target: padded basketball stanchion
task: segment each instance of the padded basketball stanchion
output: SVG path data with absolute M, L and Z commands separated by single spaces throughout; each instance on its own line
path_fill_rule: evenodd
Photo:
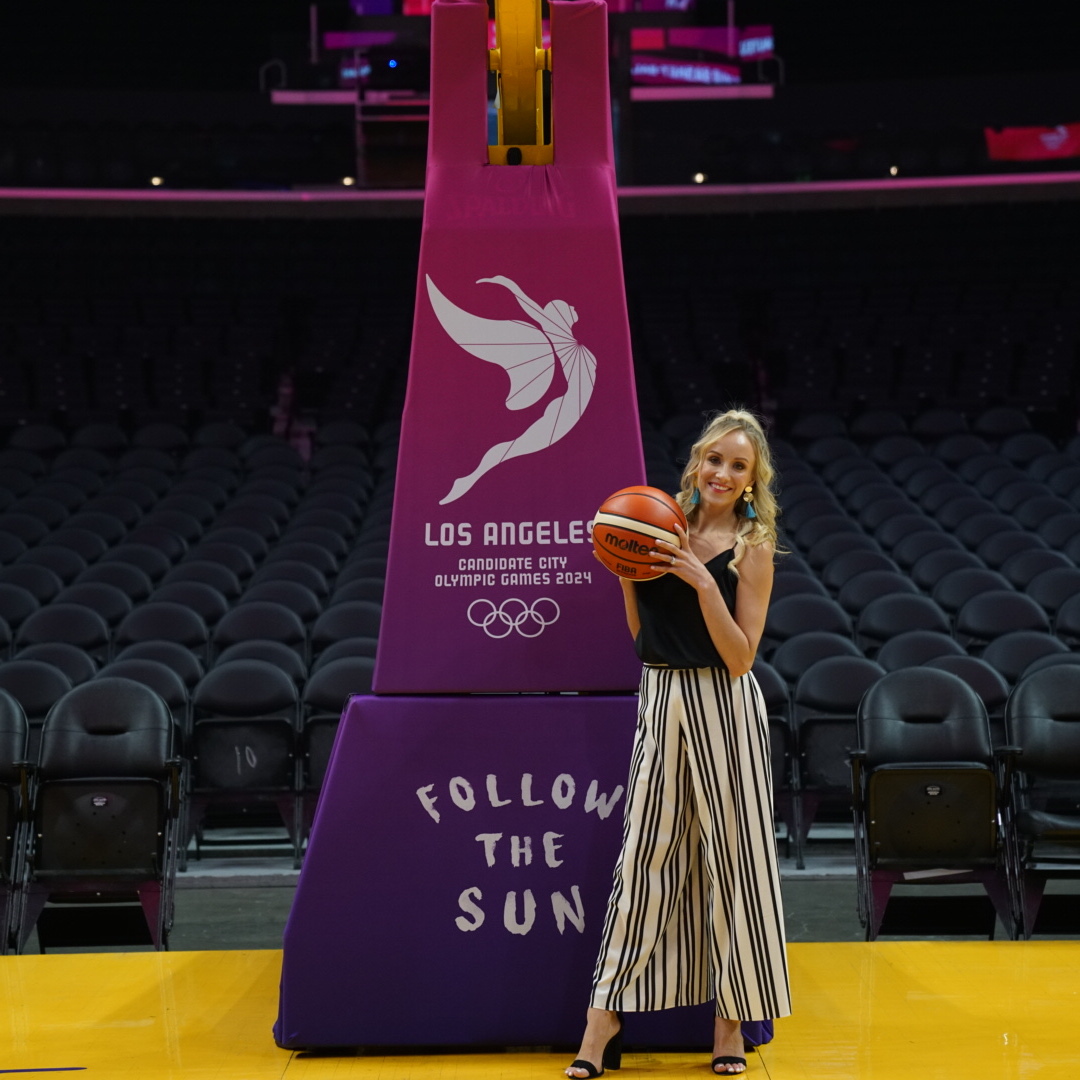
M 621 262 L 607 82 L 606 6 L 602 0 L 551 0 L 551 123 L 535 120 L 549 58 L 538 55 L 533 15 L 501 31 L 498 57 L 488 51 L 488 7 L 478 0 L 436 0 L 433 10 L 432 105 L 425 209 L 407 398 L 404 412 L 374 696 L 353 697 L 342 716 L 286 933 L 276 1040 L 285 1047 L 577 1044 L 619 844 L 640 671 L 626 628 L 618 581 L 592 557 L 589 528 L 606 494 L 644 480 Z M 683 1045 L 709 1039 L 711 1006 L 633 1018 L 634 1039 L 653 1045 Z M 533 123 L 500 123 L 500 143 L 487 146 L 488 65 L 499 69 L 504 106 Z M 524 68 L 508 83 L 501 68 L 509 46 Z
M 433 11 L 433 53 L 429 158 L 408 389 L 403 417 L 383 614 L 374 684 L 376 693 L 440 693 L 632 690 L 639 673 L 626 633 L 617 581 L 592 558 L 589 529 L 597 506 L 610 491 L 644 480 L 621 257 L 607 85 L 606 7 L 598 0 L 551 4 L 551 165 L 488 164 L 508 157 L 505 143 L 488 148 L 488 65 L 488 6 L 475 0 L 438 0 Z M 501 94 L 538 83 L 548 61 L 540 54 L 530 71 L 513 80 L 499 74 Z M 503 116 L 502 137 L 542 137 L 544 122 L 511 123 Z M 545 147 L 524 145 L 522 161 Z M 519 41 L 514 49 L 528 62 L 529 47 Z

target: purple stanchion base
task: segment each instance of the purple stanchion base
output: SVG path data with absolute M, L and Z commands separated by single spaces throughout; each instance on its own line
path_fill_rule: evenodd
M 285 937 L 280 1009 L 274 1037 L 283 1047 L 576 1045 L 580 1034 L 614 866 L 621 840 L 626 781 L 637 703 L 633 696 L 492 695 L 469 697 L 353 697 L 344 712 Z M 711 1040 L 711 1005 L 627 1016 L 627 1040 L 638 1045 L 709 1047 Z M 771 1038 L 770 1026 L 746 1029 L 753 1042 Z

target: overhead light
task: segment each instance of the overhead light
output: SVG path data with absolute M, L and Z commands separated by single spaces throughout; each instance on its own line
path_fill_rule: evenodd
M 704 183 L 707 179 L 707 175 L 702 172 L 698 172 L 693 175 L 692 179 L 695 183 L 700 184 Z
M 355 178 L 351 176 L 346 176 L 342 178 L 341 182 L 343 186 L 354 186 L 356 182 Z
M 897 176 L 899 171 L 897 166 L 894 165 L 889 167 L 889 174 L 894 177 Z
M 162 186 L 164 182 L 163 178 L 159 176 L 152 176 L 150 180 L 151 185 L 156 187 L 158 186 Z

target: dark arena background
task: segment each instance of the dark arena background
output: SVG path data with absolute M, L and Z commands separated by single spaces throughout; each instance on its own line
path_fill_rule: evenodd
M 344 707 L 373 690 L 394 517 L 411 497 L 397 469 L 417 312 L 432 84 L 430 0 L 105 0 L 97 5 L 60 0 L 0 7 L 0 824 L 0 1072 L 81 1071 L 101 1077 L 558 1077 L 575 1049 L 560 1032 L 519 1045 L 425 1026 L 455 985 L 411 986 L 415 1014 L 358 1047 L 274 1040 L 283 946 Z M 643 449 L 626 455 L 627 480 L 672 491 L 706 412 L 744 403 L 767 419 L 777 461 L 783 549 L 755 672 L 767 702 L 794 1010 L 748 1061 L 756 1076 L 1074 1076 L 1080 1054 L 1072 1029 L 1080 906 L 1080 67 L 1068 16 L 1051 4 L 815 4 L 770 0 L 612 0 L 607 11 L 611 136 L 637 414 L 622 417 Z M 321 867 L 336 899 L 427 881 L 426 850 L 402 842 L 386 867 Z M 643 1027 L 623 1065 L 657 1079 L 707 1069 L 703 1046 L 652 1039 Z M 375 993 L 394 993 L 393 943 L 418 932 L 412 900 L 374 929 L 384 948 L 352 974 Z M 554 755 L 541 797 L 609 812 L 610 786 L 567 788 Z M 582 908 L 542 895 L 536 930 L 573 941 Z M 458 778 L 408 803 L 423 825 L 464 805 Z M 532 806 L 532 774 L 491 767 L 486 794 Z M 528 1002 L 530 971 L 510 960 L 490 968 L 502 995 Z M 345 831 L 375 837 L 385 826 L 376 809 Z M 468 917 L 497 924 L 503 892 Z M 523 937 L 517 907 L 508 891 L 503 925 Z M 559 42 L 543 93 L 557 100 Z M 586 986 L 571 985 L 565 1001 L 584 1012 Z M 498 143 L 492 75 L 488 142 Z

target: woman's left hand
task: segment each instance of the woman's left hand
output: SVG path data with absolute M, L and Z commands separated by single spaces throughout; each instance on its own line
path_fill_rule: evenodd
M 655 541 L 655 549 L 660 557 L 666 556 L 669 564 L 667 572 L 674 574 L 698 590 L 716 582 L 691 547 L 688 534 L 677 522 L 674 527 L 680 539 L 681 547 L 660 539 Z

